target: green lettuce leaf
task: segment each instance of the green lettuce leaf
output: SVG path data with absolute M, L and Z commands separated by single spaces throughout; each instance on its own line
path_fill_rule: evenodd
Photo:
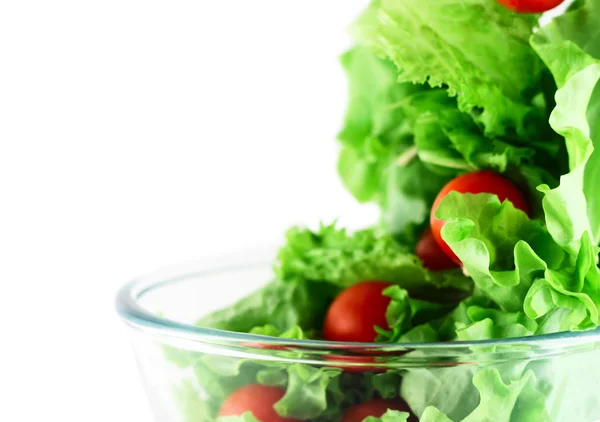
M 478 406 L 463 422 L 505 422 L 534 420 L 538 422 L 550 422 L 551 419 L 545 408 L 545 402 L 543 394 L 538 391 L 534 374 L 530 371 L 525 373 L 520 379 L 509 383 L 504 382 L 498 370 L 489 368 L 478 371 L 473 378 L 473 383 L 480 392 L 480 402 Z
M 393 410 L 388 410 L 385 414 L 380 417 L 374 417 L 372 416 L 365 418 L 363 422 L 407 422 L 410 415 L 410 413 Z
M 347 188 L 361 202 L 376 200 L 382 191 L 383 175 L 396 156 L 401 145 L 409 143 L 410 133 L 404 111 L 393 105 L 408 95 L 421 89 L 411 84 L 398 84 L 395 66 L 391 62 L 380 59 L 367 49 L 358 47 L 349 51 L 342 56 L 341 61 L 348 77 L 349 87 L 349 104 L 346 115 L 344 127 L 337 137 L 343 145 L 338 164 L 338 170 Z
M 394 399 L 399 397 L 400 393 L 400 387 L 402 380 L 402 376 L 398 370 L 389 370 L 382 373 L 365 373 L 364 377 L 375 393 L 385 399 Z
M 383 291 L 384 295 L 392 299 L 386 311 L 386 318 L 389 326 L 389 330 L 385 330 L 379 327 L 375 327 L 379 335 L 376 341 L 394 343 L 407 338 L 403 336 L 413 328 L 421 325 L 438 318 L 450 311 L 450 306 L 430 302 L 409 297 L 409 293 L 404 289 L 398 286 L 391 286 Z M 410 333 L 414 338 L 415 332 Z
M 481 169 L 491 169 L 501 173 L 505 173 L 535 193 L 538 185 L 542 183 L 555 186 L 564 166 L 564 154 L 558 154 L 562 140 L 557 135 L 543 136 L 541 141 L 530 139 L 525 146 L 520 140 L 495 138 L 488 139 L 469 115 L 460 111 L 456 99 L 448 97 L 447 90 L 397 82 L 397 70 L 391 62 L 380 58 L 366 47 L 355 47 L 342 57 L 349 84 L 350 99 L 344 127 L 338 136 L 342 144 L 338 165 L 339 174 L 347 188 L 361 202 L 374 201 L 382 210 L 381 220 L 385 229 L 406 244 L 415 244 L 428 219 L 431 206 L 438 192 L 452 178 L 463 172 Z M 538 132 L 553 132 L 545 121 L 545 130 L 538 128 Z
M 541 224 L 528 218 L 526 214 L 516 208 L 508 201 L 501 204 L 496 195 L 487 194 L 475 195 L 452 192 L 442 201 L 436 213 L 437 217 L 447 221 L 442 230 L 442 236 L 459 258 L 481 292 L 493 300 L 504 310 L 510 312 L 518 312 L 523 310 L 523 301 L 530 287 L 549 265 L 553 268 L 561 267 L 566 258 L 565 252 L 559 247 Z
M 466 339 L 476 339 L 482 336 L 514 334 L 540 334 L 568 330 L 584 330 L 596 327 L 600 323 L 598 312 L 600 301 L 599 269 L 596 265 L 596 249 L 591 243 L 587 232 L 582 236 L 577 254 L 567 247 L 561 247 L 540 223 L 530 219 L 509 202 L 500 203 L 496 196 L 485 194 L 474 195 L 453 193 L 443 200 L 436 215 L 447 221 L 441 233 L 472 277 L 478 291 L 498 305 L 501 310 L 512 314 L 502 314 L 497 312 L 466 310 L 471 321 L 480 319 L 478 324 L 457 329 Z
M 447 368 L 433 368 L 429 369 L 421 368 L 409 369 L 404 376 L 401 388 L 401 396 L 406 402 L 416 415 L 422 415 L 429 406 L 434 406 L 451 419 L 459 421 L 475 410 L 480 401 L 478 391 L 473 384 L 473 377 L 475 370 L 471 365 L 460 365 Z
M 381 209 L 381 222 L 384 229 L 405 244 L 414 246 L 428 221 L 430 210 L 436 196 L 445 184 L 452 178 L 450 174 L 440 174 L 434 171 L 418 157 L 417 153 L 413 147 L 405 147 L 398 152 L 398 158 L 390 164 L 382 175 L 381 188 L 377 203 Z M 402 162 L 407 156 L 412 158 L 407 162 Z M 452 174 L 458 174 L 455 169 Z
M 335 224 L 330 225 L 322 225 L 317 232 L 297 227 L 288 231 L 286 244 L 279 252 L 275 271 L 281 279 L 294 283 L 298 280 L 306 280 L 323 284 L 330 284 L 343 289 L 361 281 L 370 280 L 387 281 L 398 285 L 408 290 L 420 288 L 424 286 L 432 287 L 433 295 L 435 295 L 435 288 L 453 287 L 464 291 L 470 291 L 470 281 L 459 271 L 432 272 L 425 269 L 417 257 L 400 244 L 391 236 L 372 229 L 363 230 L 350 234 L 345 229 L 338 229 Z
M 533 38 L 532 43 L 551 69 L 560 88 L 556 95 L 557 106 L 551 116 L 550 122 L 555 131 L 564 136 L 569 156 L 570 173 L 562 176 L 559 188 L 551 189 L 544 186 L 540 188 L 545 194 L 543 203 L 548 229 L 557 243 L 576 253 L 583 232 L 590 231 L 590 224 L 587 213 L 587 205 L 584 189 L 584 174 L 586 165 L 595 148 L 590 137 L 590 128 L 587 118 L 587 110 L 593 91 L 600 78 L 600 61 L 595 61 L 570 42 L 555 44 L 546 43 L 542 36 Z M 572 58 L 570 68 L 565 67 L 566 57 Z
M 283 398 L 276 403 L 274 407 L 278 414 L 284 417 L 302 420 L 311 420 L 320 416 L 328 410 L 328 406 L 334 405 L 328 402 L 328 387 L 338 378 L 342 371 L 334 368 L 314 368 L 307 365 L 296 364 L 288 367 L 288 384 L 286 392 Z
M 438 407 L 431 405 L 427 406 L 422 413 L 421 422 L 498 422 L 525 421 L 548 422 L 552 420 L 546 410 L 545 405 L 546 394 L 542 391 L 532 371 L 527 371 L 515 379 L 505 383 L 498 368 L 490 368 L 479 369 L 472 375 L 472 369 L 460 369 L 467 375 L 464 379 L 459 376 L 457 380 L 458 384 L 453 386 L 451 379 L 451 374 L 455 374 L 455 370 L 447 370 L 445 387 L 447 388 L 440 397 L 430 396 L 429 403 L 445 404 L 444 400 L 450 398 L 454 403 L 457 399 L 457 392 L 461 393 L 458 397 L 470 400 L 471 406 L 458 405 L 454 407 L 458 410 L 454 415 L 445 412 Z M 464 384 L 472 384 L 473 388 L 468 388 Z M 469 407 L 475 407 L 469 414 Z M 425 388 L 430 386 L 424 384 Z
M 276 337 L 287 339 L 297 339 L 302 340 L 307 338 L 303 330 L 298 326 L 291 327 L 290 329 L 283 331 L 274 326 L 268 324 L 264 326 L 259 327 L 255 327 L 249 331 L 252 334 L 267 336 Z
M 495 339 L 521 337 L 533 335 L 538 330 L 538 325 L 534 319 L 528 317 L 525 313 L 521 312 L 510 313 L 494 309 L 489 309 L 472 306 L 467 309 L 469 317 L 473 322 L 463 328 L 457 330 L 457 336 L 460 341 L 471 341 Z
M 399 67 L 399 82 L 427 83 L 433 87 L 447 87 L 450 96 L 456 96 L 461 110 L 472 115 L 477 122 L 485 127 L 486 134 L 493 137 L 518 133 L 522 139 L 535 138 L 540 127 L 544 127 L 544 113 L 533 104 L 533 92 L 539 86 L 544 66 L 529 45 L 528 40 L 537 23 L 536 16 L 514 14 L 495 2 L 484 0 L 429 0 L 417 2 L 409 0 L 375 0 L 354 27 L 354 33 L 359 42 L 389 58 Z
M 402 124 L 406 118 L 404 109 L 395 105 L 406 97 L 425 88 L 407 83 L 401 84 L 397 82 L 397 70 L 392 62 L 380 58 L 364 47 L 355 47 L 341 56 L 341 63 L 347 75 L 349 87 L 349 104 L 346 114 L 344 127 L 338 135 L 338 139 L 345 145 L 355 147 L 363 147 L 366 138 L 380 139 L 381 149 L 394 147 L 407 141 L 410 136 L 410 128 Z
M 420 420 L 420 422 L 454 422 L 435 407 L 434 407 L 427 407 Z
M 600 0 L 576 0 L 567 12 L 555 18 L 538 33 L 552 43 L 560 43 L 568 40 L 574 42 L 585 52 L 589 55 L 594 57 L 600 60 Z
M 569 266 L 560 270 L 546 270 L 544 278 L 536 281 L 528 292 L 523 305 L 525 313 L 530 317 L 536 319 L 538 323 L 536 334 L 543 334 L 555 332 L 593 329 L 600 325 L 599 309 L 600 305 L 600 271 L 596 265 L 597 251 L 586 232 L 583 236 L 580 250 L 574 268 Z
M 385 209 L 394 211 L 383 216 L 384 223 L 390 232 L 403 235 L 408 242 L 415 242 L 418 229 L 425 221 L 436 194 L 449 179 L 447 175 L 439 175 L 420 164 L 413 147 L 414 115 L 407 115 L 412 111 L 407 108 L 413 95 L 428 89 L 409 83 L 398 84 L 396 66 L 389 61 L 381 59 L 366 47 L 355 47 L 342 56 L 341 61 L 347 76 L 349 88 L 349 103 L 343 128 L 337 138 L 343 143 L 338 162 L 338 171 L 345 186 L 360 202 L 375 202 Z
M 598 124 L 600 120 L 600 86 L 597 75 L 600 56 L 600 1 L 596 0 L 577 1 L 569 12 L 557 18 L 532 38 L 531 44 L 550 69 L 560 89 L 557 94 L 563 107 L 557 107 L 551 118 L 551 124 L 555 131 L 565 137 L 569 152 L 571 173 L 561 180 L 561 190 L 549 192 L 548 201 L 553 201 L 546 206 L 556 213 L 552 216 L 552 221 L 560 231 L 559 235 L 566 236 L 562 242 L 573 242 L 572 247 L 576 247 L 576 241 L 586 229 L 590 229 L 594 243 L 600 243 L 600 198 L 597 193 L 600 188 L 600 128 Z M 566 217 L 568 221 L 560 221 L 561 216 Z M 586 209 L 588 218 L 582 215 Z

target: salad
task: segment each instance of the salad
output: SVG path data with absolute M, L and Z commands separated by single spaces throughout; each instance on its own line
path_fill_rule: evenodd
M 340 58 L 349 82 L 349 106 L 339 138 L 341 145 L 338 166 L 344 185 L 358 201 L 376 203 L 381 209 L 381 220 L 373 226 L 353 233 L 335 224 L 322 224 L 318 231 L 296 226 L 289 230 L 274 265 L 273 281 L 233 305 L 199 319 L 199 326 L 282 338 L 389 344 L 487 340 L 596 329 L 600 324 L 600 147 L 600 73 L 600 0 L 578 0 L 546 26 L 540 26 L 540 14 L 561 4 L 562 0 L 374 0 L 350 29 L 357 44 Z M 556 421 L 544 404 L 547 396 L 559 388 L 524 365 L 503 372 L 497 368 L 457 368 L 452 377 L 433 376 L 434 371 L 375 371 L 375 358 L 364 357 L 362 370 L 206 356 L 194 360 L 179 350 L 164 348 L 168 359 L 183 367 L 193 365 L 197 379 L 204 387 L 203 399 L 185 402 L 189 421 L 252 422 L 310 421 L 373 422 L 401 422 Z M 590 402 L 587 410 L 569 420 L 586 422 L 586 417 L 600 417 L 600 399 Z M 445 394 L 423 400 L 423 394 L 435 388 Z

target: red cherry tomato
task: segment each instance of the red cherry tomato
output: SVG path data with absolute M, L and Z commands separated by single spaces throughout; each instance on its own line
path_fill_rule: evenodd
M 374 400 L 356 405 L 349 409 L 343 416 L 340 422 L 361 422 L 369 416 L 380 417 L 388 410 L 395 410 L 407 412 L 411 412 L 407 404 L 400 400 L 386 400 L 380 399 L 378 400 Z M 417 421 L 412 414 L 409 418 L 410 422 Z
M 331 341 L 362 342 L 373 342 L 377 336 L 375 325 L 389 330 L 385 314 L 391 298 L 382 295 L 383 290 L 387 288 L 392 283 L 373 281 L 367 281 L 355 285 L 345 290 L 337 296 L 329 308 L 325 318 L 324 331 L 324 338 Z
M 245 347 L 257 349 L 281 350 L 286 350 L 286 347 L 284 346 L 268 344 L 258 343 L 242 343 Z
M 457 264 L 441 249 L 434 236 L 431 228 L 427 228 L 418 241 L 415 252 L 417 256 L 422 262 L 424 267 L 432 271 L 441 271 L 456 268 Z
M 267 386 L 256 384 L 252 384 L 243 387 L 232 393 L 225 401 L 220 409 L 219 416 L 240 416 L 247 412 L 251 412 L 253 416 L 262 422 L 296 422 L 296 420 L 282 417 L 277 414 L 273 407 L 284 395 L 285 391 L 280 388 Z
M 511 182 L 498 174 L 491 171 L 480 171 L 459 176 L 448 183 L 439 193 L 434 202 L 431 213 L 430 222 L 433 235 L 439 245 L 446 255 L 452 259 L 456 264 L 461 262 L 442 238 L 441 231 L 445 223 L 444 221 L 435 218 L 435 212 L 443 198 L 452 191 L 475 194 L 482 193 L 487 193 L 496 194 L 501 202 L 508 200 L 517 208 L 527 213 L 529 209 L 526 199 L 516 186 Z
M 564 0 L 497 0 L 500 4 L 513 11 L 521 13 L 542 13 L 550 10 L 555 8 L 564 2 Z
M 334 355 L 326 355 L 325 360 L 331 361 L 335 361 L 339 364 L 340 363 L 347 363 L 350 365 L 355 364 L 361 366 L 351 366 L 339 365 L 331 364 L 332 367 L 341 369 L 348 373 L 375 372 L 380 371 L 384 371 L 387 369 L 365 365 L 363 364 L 374 363 L 375 361 L 375 357 L 365 356 L 356 356 Z

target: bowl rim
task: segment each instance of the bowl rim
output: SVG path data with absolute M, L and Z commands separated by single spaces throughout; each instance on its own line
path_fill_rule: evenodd
M 154 314 L 140 305 L 139 300 L 146 293 L 173 283 L 181 282 L 190 278 L 204 278 L 223 273 L 271 267 L 273 262 L 274 247 L 253 249 L 249 252 L 221 255 L 216 258 L 190 261 L 164 267 L 156 271 L 150 272 L 127 283 L 118 290 L 115 301 L 116 311 L 129 327 L 147 332 L 162 338 L 170 338 L 198 343 L 218 345 L 236 345 L 251 349 L 264 349 L 263 345 L 273 345 L 299 348 L 309 350 L 347 351 L 351 354 L 355 352 L 379 350 L 386 352 L 408 350 L 413 351 L 420 350 L 429 352 L 439 351 L 446 355 L 454 350 L 457 355 L 462 354 L 464 350 L 473 348 L 492 349 L 501 346 L 503 355 L 514 347 L 514 351 L 523 351 L 518 346 L 529 346 L 540 351 L 551 352 L 560 349 L 561 353 L 572 347 L 587 345 L 600 341 L 600 327 L 587 331 L 569 331 L 542 335 L 485 340 L 418 343 L 338 342 L 323 340 L 306 340 L 277 338 L 263 335 L 236 332 L 199 326 L 177 321 Z M 268 256 L 264 251 L 271 251 Z

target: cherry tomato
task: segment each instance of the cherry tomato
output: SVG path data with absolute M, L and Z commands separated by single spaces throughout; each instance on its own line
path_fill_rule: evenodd
M 417 256 L 422 262 L 424 267 L 432 271 L 441 271 L 456 268 L 457 264 L 441 249 L 434 236 L 431 228 L 427 228 L 422 235 L 417 244 L 415 252 Z
M 550 10 L 555 8 L 564 2 L 564 0 L 497 0 L 500 4 L 513 11 L 521 13 L 542 13 Z
M 337 365 L 333 364 L 330 366 L 341 369 L 348 373 L 374 372 L 381 371 L 385 371 L 385 368 L 381 368 L 372 366 L 365 365 L 363 364 L 374 363 L 375 361 L 375 357 L 365 356 L 357 356 L 335 355 L 326 355 L 324 360 L 333 361 L 340 363 L 347 363 L 350 365 L 355 364 L 361 366 L 353 366 Z
M 285 350 L 288 349 L 284 346 L 268 344 L 258 343 L 241 343 L 246 347 L 255 349 L 259 349 L 280 350 Z
M 376 281 L 366 281 L 348 288 L 338 295 L 330 306 L 325 318 L 324 331 L 324 338 L 331 341 L 364 342 L 373 342 L 378 335 L 374 329 L 375 325 L 389 330 L 385 314 L 391 298 L 382 295 L 383 290 L 387 288 L 391 283 Z
M 516 186 L 511 182 L 498 174 L 491 171 L 479 171 L 459 176 L 448 183 L 439 193 L 434 202 L 431 213 L 430 222 L 433 235 L 439 245 L 446 255 L 452 259 L 456 264 L 461 262 L 442 238 L 441 231 L 445 223 L 444 221 L 435 218 L 435 212 L 443 198 L 452 191 L 475 194 L 482 193 L 487 193 L 496 194 L 501 202 L 508 200 L 517 208 L 527 213 L 529 209 L 526 199 Z
M 253 416 L 262 422 L 296 422 L 296 420 L 282 417 L 277 414 L 273 407 L 286 393 L 282 388 L 266 386 L 257 384 L 252 384 L 243 387 L 232 393 L 225 401 L 220 409 L 219 416 L 240 416 L 247 412 L 251 412 Z
M 380 417 L 388 410 L 395 410 L 407 412 L 411 412 L 407 404 L 400 400 L 388 400 L 378 399 L 356 405 L 345 412 L 340 422 L 361 422 L 369 416 Z M 412 422 L 417 420 L 411 415 L 408 420 Z

